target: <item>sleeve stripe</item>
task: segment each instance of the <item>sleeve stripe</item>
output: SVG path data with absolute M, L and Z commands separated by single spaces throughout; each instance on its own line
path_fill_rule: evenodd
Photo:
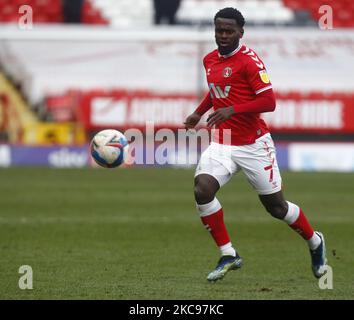
M 268 90 L 272 88 L 272 85 L 270 85 L 268 86 L 263 88 L 256 91 L 255 93 L 256 95 L 264 91 Z

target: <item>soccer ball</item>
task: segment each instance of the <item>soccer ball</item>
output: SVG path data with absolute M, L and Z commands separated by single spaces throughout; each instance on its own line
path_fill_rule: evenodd
M 129 146 L 128 142 L 126 138 L 120 131 L 112 129 L 107 129 L 99 132 L 94 136 L 91 142 L 90 148 L 91 154 L 96 163 L 101 166 L 107 168 L 112 168 L 120 166 L 125 160 L 128 152 Z

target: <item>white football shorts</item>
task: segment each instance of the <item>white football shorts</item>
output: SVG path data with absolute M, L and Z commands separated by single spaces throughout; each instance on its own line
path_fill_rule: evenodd
M 254 144 L 238 146 L 224 145 L 213 142 L 208 147 L 202 154 L 196 169 L 195 176 L 202 174 L 207 174 L 213 176 L 219 183 L 220 187 L 226 184 L 234 174 L 242 170 L 246 176 L 248 181 L 258 193 L 260 195 L 274 194 L 282 189 L 282 180 L 276 158 L 276 154 L 273 140 L 269 132 L 256 140 Z

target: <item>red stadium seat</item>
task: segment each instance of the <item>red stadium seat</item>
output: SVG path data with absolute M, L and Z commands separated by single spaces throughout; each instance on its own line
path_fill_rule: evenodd
M 92 24 L 104 24 L 102 25 L 108 24 L 108 22 L 102 15 L 99 9 L 93 7 L 92 3 L 88 0 L 85 0 L 83 5 L 82 12 L 82 21 L 83 23 Z

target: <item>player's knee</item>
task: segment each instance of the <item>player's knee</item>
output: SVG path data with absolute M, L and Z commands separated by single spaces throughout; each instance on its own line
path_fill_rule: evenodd
M 271 205 L 266 207 L 266 210 L 275 218 L 283 220 L 287 213 L 287 207 L 286 203 L 276 203 L 278 204 Z
M 215 196 L 215 192 L 214 192 L 209 188 L 207 184 L 199 183 L 197 183 L 194 188 L 194 194 L 196 202 L 200 204 L 203 204 L 211 202 L 214 198 Z

